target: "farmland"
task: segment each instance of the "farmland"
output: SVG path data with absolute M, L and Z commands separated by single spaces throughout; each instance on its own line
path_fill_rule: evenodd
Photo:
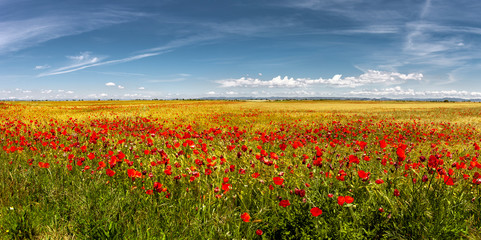
M 70 102 L 0 102 L 0 236 L 5 239 L 35 238 L 39 239 L 265 239 L 481 239 L 480 161 L 481 131 L 481 103 L 346 101 L 76 101 Z

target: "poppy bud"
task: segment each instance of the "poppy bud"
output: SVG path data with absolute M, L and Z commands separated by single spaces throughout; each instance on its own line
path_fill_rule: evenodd
M 398 197 L 399 195 L 400 197 L 400 193 L 398 189 L 395 189 L 394 192 L 394 196 Z
M 297 194 L 301 197 L 303 197 L 307 194 L 306 193 L 304 189 L 300 189 L 302 190 L 299 190 L 299 194 Z

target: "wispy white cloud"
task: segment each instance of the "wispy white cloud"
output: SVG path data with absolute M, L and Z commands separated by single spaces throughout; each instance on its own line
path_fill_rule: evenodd
M 115 64 L 128 62 L 140 59 L 159 55 L 165 52 L 156 52 L 152 53 L 148 53 L 136 55 L 134 56 L 121 59 L 112 60 L 100 62 L 98 58 L 89 59 L 93 62 L 80 65 L 76 64 L 70 65 L 56 69 L 50 72 L 39 74 L 38 77 L 42 77 L 54 75 L 58 75 L 62 74 L 69 73 L 81 70 L 88 68 L 94 67 L 111 64 Z
M 140 87 L 137 89 L 141 90 L 145 90 L 145 87 Z
M 304 87 L 312 85 L 323 85 L 335 87 L 356 87 L 369 84 L 397 84 L 412 80 L 419 81 L 423 79 L 423 74 L 419 73 L 414 73 L 404 74 L 396 72 L 388 72 L 372 70 L 367 70 L 366 72 L 356 77 L 348 77 L 342 78 L 342 75 L 336 75 L 332 78 L 326 79 L 321 78 L 317 79 L 284 77 L 284 78 L 279 76 L 267 81 L 256 78 L 250 78 L 244 77 L 237 79 L 220 80 L 216 82 L 222 87 L 252 87 L 287 88 Z
M 105 84 L 105 85 L 111 87 L 115 86 L 117 85 L 113 82 L 108 82 L 106 83 Z
M 101 8 L 97 10 L 80 11 L 75 14 L 67 12 L 49 12 L 48 14 L 27 18 L 23 18 L 12 20 L 0 20 L 0 54 L 15 51 L 36 45 L 43 42 L 67 36 L 75 35 L 112 25 L 131 21 L 143 15 L 138 13 L 133 13 L 129 11 L 117 10 L 110 8 Z M 14 19 L 12 16 L 10 19 Z
M 118 76 L 135 77 L 142 77 L 147 75 L 140 73 L 119 72 L 99 72 L 99 73 L 107 75 Z
M 395 25 L 369 25 L 367 26 L 350 29 L 332 31 L 333 34 L 393 34 L 398 33 L 402 30 L 399 26 Z
M 103 58 L 90 56 L 91 52 L 88 52 L 88 56 L 80 59 L 85 60 L 89 60 L 91 61 L 84 64 L 71 64 L 64 67 L 58 68 L 52 71 L 44 73 L 38 75 L 38 77 L 42 77 L 69 73 L 81 70 L 88 68 L 102 66 L 104 65 L 117 64 L 139 60 L 145 58 L 156 56 L 169 52 L 177 48 L 192 44 L 198 43 L 211 40 L 218 38 L 218 36 L 212 35 L 197 35 L 181 39 L 177 39 L 170 42 L 160 47 L 152 48 L 141 51 L 139 54 L 129 57 L 112 60 L 107 60 L 103 61 Z
M 121 85 L 118 85 L 119 90 L 120 89 L 124 89 L 125 87 Z
M 426 0 L 424 6 L 423 5 L 422 10 L 420 16 L 421 19 L 425 18 L 426 16 L 429 12 L 429 10 L 431 6 L 431 0 Z

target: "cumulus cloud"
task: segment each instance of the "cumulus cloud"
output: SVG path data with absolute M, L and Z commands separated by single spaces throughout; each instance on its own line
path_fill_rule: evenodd
M 35 66 L 34 70 L 41 70 L 50 68 L 50 66 L 48 65 L 37 65 L 39 66 Z
M 105 84 L 105 85 L 111 87 L 116 86 L 116 84 L 112 82 L 108 82 L 106 83 Z
M 217 93 L 214 91 L 210 91 L 206 94 L 210 95 L 214 95 Z
M 5 100 L 3 99 L 18 100 L 59 100 L 66 99 L 77 98 L 79 97 L 71 95 L 75 92 L 69 90 L 69 91 L 61 89 L 54 90 L 50 89 L 32 90 L 16 88 L 15 90 L 4 90 L 0 91 L 0 99 Z
M 125 87 L 121 85 L 118 85 L 119 90 L 120 89 L 124 89 Z
M 390 88 L 380 89 L 365 90 L 351 91 L 348 94 L 351 96 L 360 96 L 375 97 L 398 98 L 447 98 L 462 98 L 466 99 L 481 98 L 481 92 L 473 92 L 462 90 L 450 90 L 428 91 L 417 91 L 413 89 L 404 89 L 399 86 Z
M 223 87 L 270 87 L 268 88 L 281 87 L 289 88 L 296 87 L 304 87 L 317 84 L 338 87 L 356 87 L 369 84 L 397 84 L 412 80 L 420 81 L 423 77 L 423 73 L 414 73 L 404 74 L 396 72 L 389 72 L 373 70 L 369 70 L 359 76 L 355 77 L 348 77 L 342 78 L 342 75 L 336 75 L 328 79 L 318 78 L 320 79 L 301 78 L 283 77 L 279 76 L 267 81 L 256 78 L 243 77 L 238 79 L 229 79 L 216 81 Z

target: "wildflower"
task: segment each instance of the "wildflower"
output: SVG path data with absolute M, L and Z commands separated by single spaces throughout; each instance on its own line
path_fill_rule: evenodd
M 106 174 L 111 177 L 115 175 L 115 171 L 114 171 L 110 169 L 106 169 Z
M 312 216 L 316 217 L 322 214 L 322 210 L 317 207 L 312 207 L 310 211 Z
M 276 185 L 282 185 L 284 181 L 285 180 L 280 177 L 274 177 L 273 180 Z
M 364 181 L 365 181 L 369 180 L 370 174 L 370 172 L 366 172 L 362 170 L 359 170 L 358 173 L 359 178 L 360 178 Z
M 249 214 L 250 213 L 244 212 L 246 213 L 241 214 L 241 219 L 245 222 L 249 222 L 250 218 L 251 218 Z
M 394 192 L 394 196 L 398 197 L 399 195 L 400 197 L 400 193 L 398 189 L 395 189 Z
M 281 206 L 285 208 L 286 207 L 290 205 L 290 204 L 289 200 L 282 200 L 279 202 L 279 206 Z

